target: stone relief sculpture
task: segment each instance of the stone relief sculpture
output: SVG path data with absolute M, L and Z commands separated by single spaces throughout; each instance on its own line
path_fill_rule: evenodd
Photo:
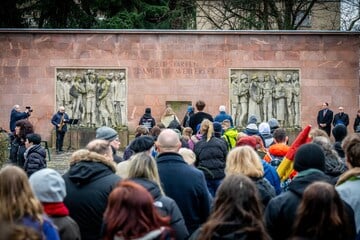
M 276 118 L 283 127 L 291 127 L 296 128 L 300 126 L 300 91 L 299 70 L 282 70 L 232 69 L 230 72 L 230 91 L 229 89 L 230 98 L 231 114 L 237 126 L 246 127 L 249 115 L 255 115 L 259 123 L 262 121 L 267 121 L 271 118 Z
M 91 127 L 108 126 L 115 127 L 127 124 L 126 95 L 126 78 L 125 69 L 58 69 L 56 76 L 56 101 L 57 107 L 65 105 L 66 111 L 71 118 L 78 119 L 81 127 Z

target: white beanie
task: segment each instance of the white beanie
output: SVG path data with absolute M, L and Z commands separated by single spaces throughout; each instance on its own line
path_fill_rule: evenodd
M 33 191 L 36 196 L 40 202 L 47 203 L 55 203 L 62 202 L 66 195 L 66 191 L 65 182 L 61 175 L 56 171 L 52 169 L 48 168 L 44 168 L 32 174 L 29 179 L 30 184 Z
M 270 134 L 270 127 L 268 123 L 266 122 L 262 122 L 259 126 L 259 133 L 262 134 Z

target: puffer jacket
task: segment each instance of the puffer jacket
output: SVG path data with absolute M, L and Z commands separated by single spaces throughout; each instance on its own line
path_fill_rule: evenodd
M 79 150 L 74 152 L 70 164 L 70 168 L 63 176 L 66 186 L 67 194 L 64 200 L 64 203 L 69 210 L 71 218 L 75 220 L 79 226 L 82 239 L 95 240 L 99 239 L 101 230 L 103 215 L 106 209 L 108 196 L 115 186 L 121 179 L 118 175 L 115 174 L 115 163 L 110 161 L 100 154 L 86 150 Z
M 21 139 L 17 137 L 15 137 L 11 144 L 10 149 L 10 154 L 9 158 L 12 164 L 16 165 L 22 168 L 24 167 L 25 160 L 24 156 L 25 150 L 26 152 L 25 142 Z
M 39 143 L 38 145 L 34 145 L 30 147 L 25 151 L 24 155 L 25 161 L 24 165 L 24 169 L 28 176 L 29 177 L 35 172 L 39 170 L 47 167 L 46 158 L 46 151 Z
M 162 216 L 170 216 L 170 223 L 172 228 L 175 232 L 176 236 L 176 239 L 187 239 L 189 234 L 185 224 L 185 222 L 181 212 L 174 200 L 162 194 L 158 185 L 154 182 L 147 179 L 141 178 L 131 178 L 131 180 L 141 185 L 148 190 L 153 197 L 154 201 L 154 204 L 158 211 Z
M 204 136 L 199 142 L 195 144 L 194 148 L 194 152 L 196 157 L 196 160 L 194 164 L 197 168 L 203 171 L 206 179 L 221 179 L 225 177 L 224 168 L 225 170 L 226 157 L 228 152 L 226 143 L 223 139 L 212 137 L 208 142 Z

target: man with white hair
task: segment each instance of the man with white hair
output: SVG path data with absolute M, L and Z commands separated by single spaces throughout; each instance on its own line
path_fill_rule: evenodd
M 214 121 L 214 122 L 218 122 L 221 123 L 225 120 L 229 120 L 232 128 L 233 126 L 233 121 L 232 117 L 228 114 L 226 112 L 226 107 L 224 105 L 220 105 L 219 108 L 219 114 L 215 116 Z
M 190 235 L 202 224 L 204 223 L 209 215 L 211 198 L 208 190 L 203 172 L 187 164 L 178 152 L 181 147 L 181 143 L 177 134 L 173 129 L 165 129 L 160 134 L 155 145 L 158 152 L 157 163 L 160 179 L 166 195 L 176 201 L 182 213 L 188 230 Z
M 64 137 L 67 130 L 67 124 L 69 121 L 70 120 L 68 115 L 69 114 L 65 113 L 65 108 L 64 106 L 60 106 L 57 113 L 54 114 L 51 120 L 51 123 L 54 125 L 56 133 L 56 153 L 58 154 L 63 152 L 63 147 Z
M 26 108 L 24 112 L 21 112 L 20 106 L 16 104 L 17 105 L 14 105 L 11 111 L 10 117 L 10 121 L 9 126 L 10 132 L 14 133 L 15 131 L 15 125 L 16 121 L 23 119 L 25 119 L 29 117 L 30 115 L 30 108 Z

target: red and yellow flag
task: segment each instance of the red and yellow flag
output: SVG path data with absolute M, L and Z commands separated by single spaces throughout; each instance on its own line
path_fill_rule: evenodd
M 277 172 L 279 176 L 281 181 L 284 181 L 290 177 L 290 175 L 293 175 L 293 170 L 294 172 L 293 165 L 294 157 L 297 150 L 302 144 L 307 143 L 309 139 L 308 136 L 311 129 L 311 125 L 308 125 L 300 132 L 290 147 L 290 148 L 286 155 L 280 164 L 277 169 Z

